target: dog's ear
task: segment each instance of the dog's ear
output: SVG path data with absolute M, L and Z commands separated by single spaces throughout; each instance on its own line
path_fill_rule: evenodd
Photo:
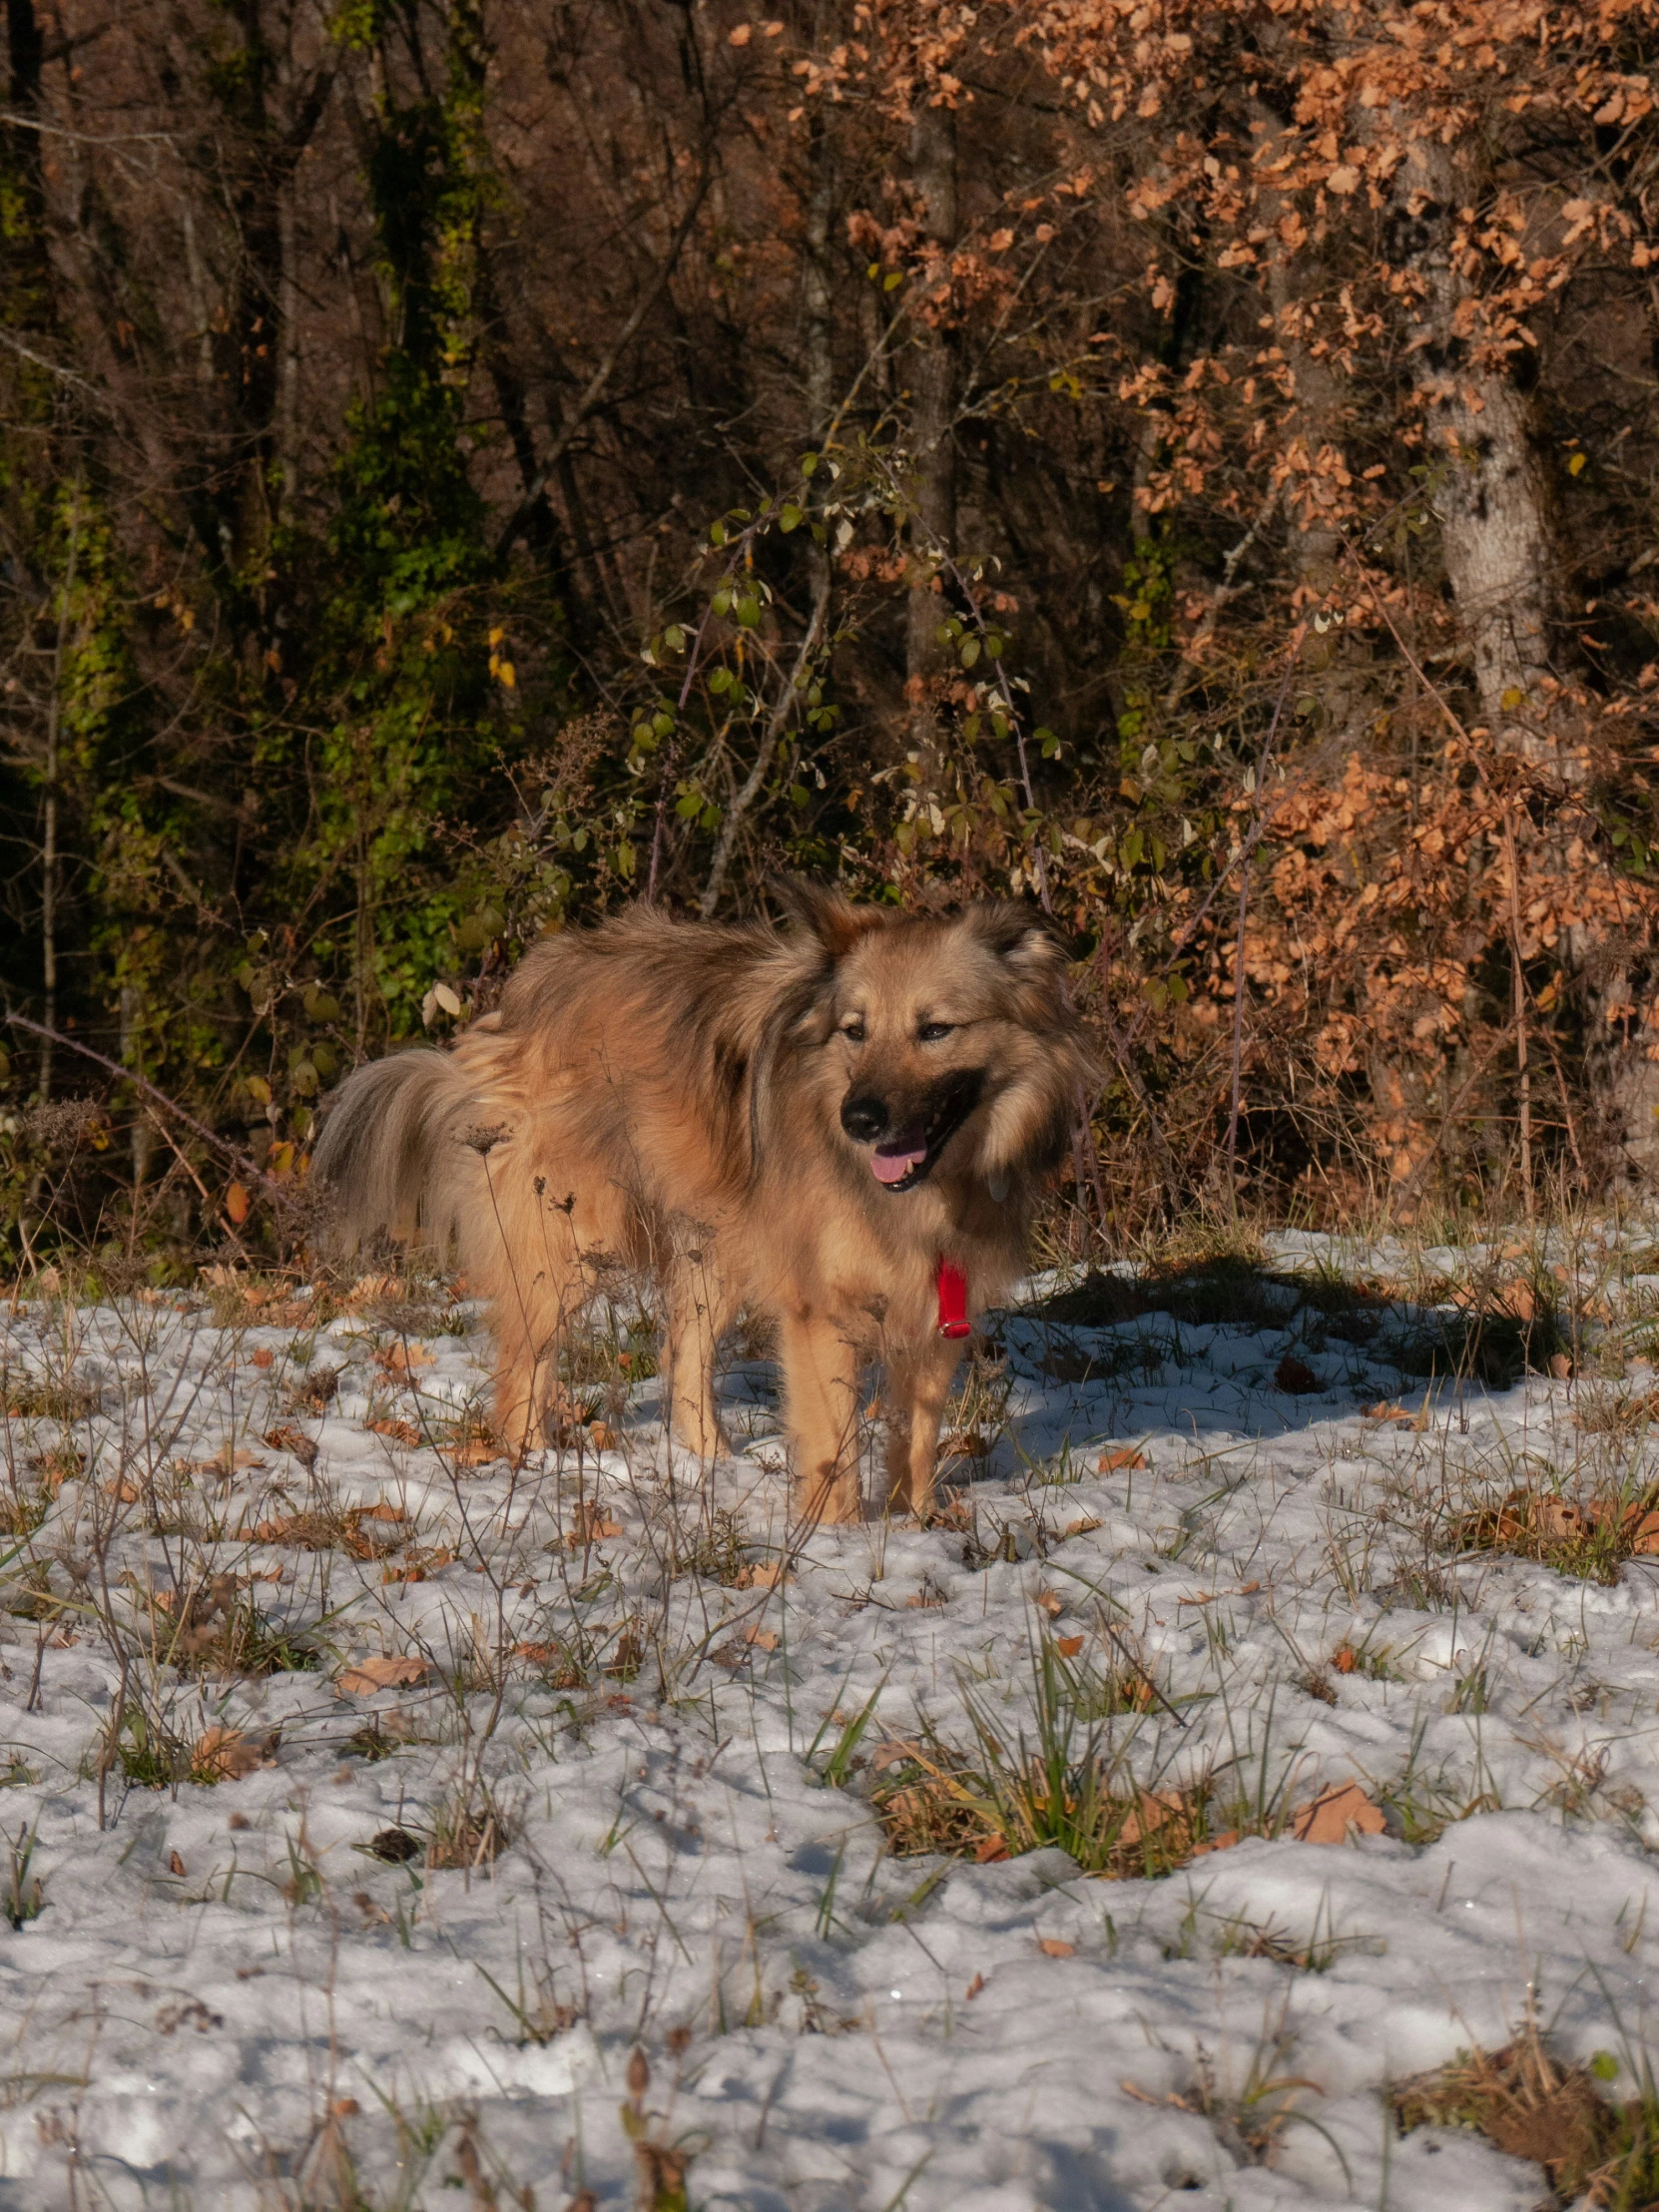
M 787 927 L 793 932 L 815 937 L 832 962 L 841 959 L 865 934 L 886 924 L 888 916 L 878 907 L 855 907 L 840 892 L 801 876 L 772 877 L 769 887 L 776 903 L 782 908 Z
M 1004 960 L 1020 979 L 1035 982 L 1057 980 L 1075 956 L 1072 944 L 1049 915 L 1014 900 L 981 901 L 964 909 L 961 920 L 978 940 Z

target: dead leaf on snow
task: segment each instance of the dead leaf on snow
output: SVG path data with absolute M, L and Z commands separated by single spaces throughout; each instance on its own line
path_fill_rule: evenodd
M 1214 1838 L 1194 1844 L 1193 1856 L 1198 1857 L 1233 1848 L 1242 1840 L 1242 1831 L 1235 1829 L 1223 1833 Z
M 495 1437 L 474 1434 L 444 1448 L 457 1465 L 472 1467 L 488 1464 L 503 1456 L 503 1447 Z
M 1141 1790 L 1137 1807 L 1131 1809 L 1118 1833 L 1117 1843 L 1122 1846 L 1131 1846 L 1158 1832 L 1172 1821 L 1184 1817 L 1187 1807 L 1180 1793 Z
M 386 1416 L 366 1421 L 365 1426 L 370 1432 L 385 1436 L 412 1447 L 420 1442 L 419 1431 L 407 1420 Z
M 1331 1787 L 1293 1817 L 1292 1833 L 1297 1841 L 1316 1844 L 1340 1844 L 1346 1841 L 1351 1830 L 1363 1835 L 1383 1833 L 1386 1825 L 1381 1809 L 1356 1782 Z
M 284 1423 L 266 1432 L 264 1440 L 271 1448 L 282 1450 L 297 1458 L 307 1470 L 313 1465 L 318 1455 L 317 1444 L 294 1424 Z
M 1062 1658 L 1071 1658 L 1076 1656 L 1081 1652 L 1085 1639 L 1079 1634 L 1056 1639 L 1055 1647 Z
M 347 1667 L 336 1679 L 336 1687 L 347 1695 L 371 1696 L 384 1689 L 412 1686 L 423 1682 L 432 1670 L 431 1661 L 411 1655 L 394 1656 L 369 1656 Z
M 874 1747 L 871 1753 L 871 1763 L 874 1773 L 878 1775 L 891 1766 L 920 1757 L 921 1747 L 918 1741 L 905 1739 L 894 1739 L 885 1741 Z
M 261 1469 L 268 1463 L 255 1452 L 243 1447 L 235 1447 L 228 1438 L 210 1458 L 184 1462 L 186 1472 L 194 1474 L 211 1474 L 228 1481 L 239 1471 Z
M 586 1500 L 579 1500 L 575 1510 L 572 1527 L 565 1533 L 565 1544 L 572 1549 L 621 1535 L 621 1526 L 609 1517 L 599 1505 Z
M 1049 1937 L 1037 1937 L 1039 1951 L 1050 1957 L 1068 1957 L 1075 1954 L 1075 1945 L 1061 1938 Z
M 979 1431 L 952 1431 L 940 1438 L 937 1454 L 942 1461 L 958 1458 L 982 1459 L 987 1456 L 992 1447 L 992 1441 Z
M 275 1764 L 271 1740 L 255 1743 L 239 1730 L 217 1726 L 207 1729 L 192 1750 L 190 1772 L 198 1782 L 241 1779 L 262 1768 Z
M 741 1589 L 777 1587 L 781 1583 L 792 1583 L 797 1579 L 780 1560 L 751 1562 L 738 1570 L 735 1586 Z
M 1097 1471 L 1103 1473 L 1132 1470 L 1144 1468 L 1147 1464 L 1144 1454 L 1136 1447 L 1115 1447 L 1102 1453 L 1097 1462 Z
M 401 1340 L 375 1354 L 375 1364 L 394 1380 L 406 1382 L 415 1371 L 435 1365 L 435 1356 L 424 1345 L 407 1343 Z

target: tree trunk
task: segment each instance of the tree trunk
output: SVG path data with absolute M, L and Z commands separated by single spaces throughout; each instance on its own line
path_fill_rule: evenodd
M 1548 629 L 1551 600 L 1551 558 L 1545 492 L 1530 401 L 1504 370 L 1479 363 L 1466 344 L 1465 324 L 1472 301 L 1454 258 L 1459 211 L 1473 196 L 1474 184 L 1459 171 L 1453 151 L 1435 142 L 1410 139 L 1396 184 L 1414 235 L 1412 260 L 1426 286 L 1412 352 L 1430 440 L 1431 503 L 1439 519 L 1444 565 L 1470 655 L 1483 720 L 1500 749 L 1569 777 L 1577 766 L 1561 749 L 1559 728 L 1553 726 Z
M 906 693 L 910 708 L 912 740 L 927 760 L 933 749 L 937 702 L 930 695 L 947 659 L 936 638 L 945 607 L 938 586 L 938 560 L 954 553 L 956 529 L 955 423 L 957 354 L 947 319 L 950 259 L 956 236 L 956 117 L 950 107 L 921 107 L 911 130 L 911 175 L 925 236 L 927 297 L 914 309 L 909 369 L 912 508 L 910 577 L 907 600 Z

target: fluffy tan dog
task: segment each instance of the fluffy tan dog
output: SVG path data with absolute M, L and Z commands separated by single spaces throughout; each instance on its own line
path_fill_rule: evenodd
M 314 1167 L 354 1231 L 457 1242 L 468 1281 L 489 1298 L 499 1353 L 493 1412 L 504 1441 L 519 1452 L 540 1439 L 560 1400 L 558 1348 L 588 1301 L 619 1270 L 650 1271 L 666 1294 L 666 1392 L 676 1435 L 702 1457 L 725 1450 L 711 1387 L 717 1342 L 744 1309 L 776 1323 L 796 1458 L 796 1506 L 807 1519 L 852 1520 L 860 1514 L 855 1435 L 860 1362 L 884 1363 L 889 1509 L 928 1511 L 940 1420 L 968 1322 L 1016 1280 L 1044 1179 L 1060 1157 L 1085 1058 L 1064 988 L 1065 952 L 1041 917 L 1010 902 L 975 904 L 949 917 L 903 916 L 797 883 L 783 888 L 788 926 L 685 923 L 640 906 L 596 928 L 547 937 L 525 954 L 494 1012 L 472 1024 L 451 1050 L 413 1049 L 356 1070 L 336 1095 Z

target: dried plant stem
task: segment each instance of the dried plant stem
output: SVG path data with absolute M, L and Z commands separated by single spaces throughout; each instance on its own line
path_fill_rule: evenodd
M 1518 1097 L 1520 1163 L 1524 1208 L 1529 1221 L 1535 1212 L 1531 1154 L 1531 1101 L 1526 1014 L 1526 988 L 1522 958 L 1516 851 L 1511 809 L 1506 802 L 1503 815 L 1505 849 L 1508 869 L 1512 979 Z

